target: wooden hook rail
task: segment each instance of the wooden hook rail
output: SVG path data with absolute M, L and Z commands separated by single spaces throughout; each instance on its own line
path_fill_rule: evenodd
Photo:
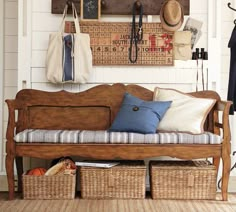
M 135 2 L 136 2 L 137 6 L 143 5 L 143 14 L 146 15 L 159 15 L 161 7 L 162 4 L 164 0 L 113 0 L 101 0 L 101 14 L 104 15 L 104 14 L 109 15 L 131 15 L 132 13 L 132 7 Z M 80 0 L 52 0 L 52 13 L 55 14 L 62 14 L 65 6 L 65 4 L 72 2 L 73 2 L 76 8 L 78 13 L 79 13 L 80 9 Z M 190 1 L 191 0 L 179 0 L 179 1 L 182 5 L 184 9 L 184 15 L 189 15 Z

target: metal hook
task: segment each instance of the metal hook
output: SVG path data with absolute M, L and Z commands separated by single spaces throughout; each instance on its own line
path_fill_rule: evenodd
M 72 1 L 68 0 L 66 3 L 68 6 L 69 7 L 73 6 L 72 5 Z
M 235 10 L 232 6 L 231 8 L 231 3 L 229 1 L 228 6 L 228 7 L 234 11 L 236 11 L 236 8 Z
M 101 0 L 101 6 L 104 7 L 106 6 L 106 4 L 105 0 Z
M 227 4 L 228 6 L 231 10 L 236 11 L 236 9 L 232 7 L 231 8 L 231 3 L 230 2 Z M 234 23 L 236 26 L 236 20 L 235 18 Z
M 141 6 L 142 5 L 140 1 L 138 0 L 134 3 L 136 4 L 136 8 L 139 9 Z

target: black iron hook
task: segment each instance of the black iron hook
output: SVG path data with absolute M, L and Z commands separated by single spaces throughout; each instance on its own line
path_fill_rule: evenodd
M 236 9 L 232 7 L 231 8 L 231 3 L 230 2 L 227 4 L 230 9 L 234 11 L 236 11 Z M 234 24 L 236 24 L 236 18 L 234 21 Z
M 236 8 L 235 10 L 232 6 L 231 8 L 231 3 L 229 1 L 228 6 L 229 8 L 235 11 L 236 11 Z
M 68 6 L 69 7 L 73 6 L 72 5 L 72 1 L 68 0 L 66 3 Z
M 140 9 L 138 8 L 140 8 L 142 3 L 138 0 L 134 3 L 136 4 L 136 8 Z
M 106 6 L 106 4 L 105 0 L 101 0 L 101 6 L 104 7 Z

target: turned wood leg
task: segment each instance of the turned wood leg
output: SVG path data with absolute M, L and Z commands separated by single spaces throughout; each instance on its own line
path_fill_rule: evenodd
M 223 201 L 227 201 L 228 197 L 228 186 L 230 171 L 231 160 L 230 159 L 230 154 L 223 154 L 222 159 L 223 163 L 222 178 L 222 189 L 221 187 L 222 193 L 222 199 Z
M 7 178 L 8 182 L 9 196 L 9 200 L 15 199 L 14 198 L 14 157 L 11 155 L 7 154 L 6 159 L 6 166 Z
M 23 166 L 23 161 L 22 157 L 17 157 L 15 158 L 16 160 L 16 167 L 17 171 L 18 183 L 18 192 L 22 192 L 22 182 Z
M 220 161 L 220 157 L 214 157 L 213 160 L 213 164 L 216 168 L 217 176 L 218 176 L 219 167 Z

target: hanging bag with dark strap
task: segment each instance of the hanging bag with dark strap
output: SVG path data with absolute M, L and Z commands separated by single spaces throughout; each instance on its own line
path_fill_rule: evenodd
M 88 81 L 90 74 L 92 70 L 92 53 L 90 47 L 90 38 L 89 34 L 80 32 L 79 19 L 74 4 L 72 3 L 73 20 L 75 25 L 76 33 L 64 33 L 65 21 L 67 15 L 68 5 L 66 5 L 64 11 L 60 28 L 58 32 L 51 33 L 50 35 L 47 54 L 46 61 L 46 75 L 49 82 L 56 83 L 85 83 Z
M 131 63 L 135 63 L 137 62 L 138 54 L 138 41 L 141 41 L 143 38 L 142 18 L 143 14 L 143 7 L 141 3 L 139 2 L 135 2 L 133 5 L 133 9 L 132 24 L 130 40 L 129 57 L 129 59 Z M 136 13 L 137 10 L 139 10 L 139 16 L 138 31 L 136 31 L 136 25 L 135 21 Z M 134 46 L 134 50 L 133 48 Z

